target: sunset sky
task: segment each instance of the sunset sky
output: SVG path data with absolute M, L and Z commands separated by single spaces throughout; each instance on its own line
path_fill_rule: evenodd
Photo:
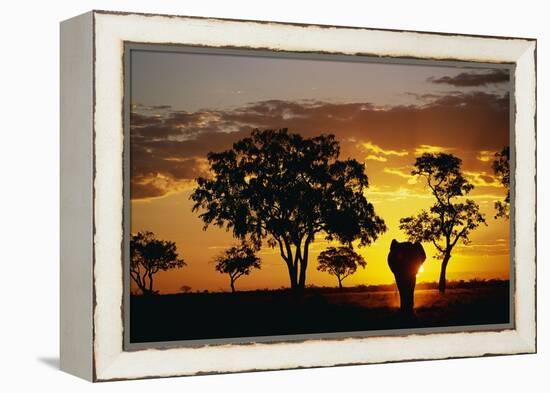
M 146 230 L 154 232 L 158 238 L 174 241 L 187 266 L 181 269 L 157 273 L 154 287 L 164 293 L 177 292 L 183 284 L 195 290 L 229 291 L 229 277 L 214 271 L 214 257 L 236 243 L 230 232 L 214 227 L 203 230 L 203 224 L 189 199 L 197 176 L 208 176 L 207 152 L 228 150 L 234 142 L 249 135 L 252 129 L 285 128 L 308 137 L 331 132 L 341 144 L 340 159 L 353 158 L 365 163 L 370 185 L 366 195 L 389 228 L 372 246 L 355 249 L 367 260 L 367 267 L 344 280 L 344 286 L 393 283 L 394 278 L 387 264 L 387 256 L 392 239 L 407 240 L 398 227 L 400 218 L 412 215 L 433 204 L 434 199 L 421 180 L 410 175 L 415 157 L 425 152 L 448 152 L 462 158 L 464 175 L 476 186 L 470 195 L 480 206 L 489 224 L 472 232 L 470 245 L 455 247 L 447 272 L 448 280 L 479 278 L 509 278 L 509 220 L 495 219 L 494 201 L 504 198 L 505 190 L 495 178 L 491 168 L 494 153 L 509 145 L 509 71 L 493 69 L 275 58 L 147 51 L 131 51 L 131 233 Z M 262 268 L 236 282 L 237 289 L 276 288 L 289 285 L 288 272 L 279 252 L 265 245 L 258 254 L 262 260 Z M 316 258 L 329 244 L 320 235 L 310 249 L 307 283 L 319 286 L 337 286 L 335 277 L 316 271 Z M 418 281 L 437 281 L 440 266 L 433 245 L 423 244 L 428 257 Z

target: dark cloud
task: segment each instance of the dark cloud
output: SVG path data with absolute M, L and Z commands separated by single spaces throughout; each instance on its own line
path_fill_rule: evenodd
M 136 200 L 141 199 L 160 197 L 164 196 L 168 192 L 166 188 L 154 184 L 150 182 L 140 182 L 140 178 L 133 178 L 131 184 L 131 198 Z
M 132 138 L 136 139 L 141 138 L 153 139 L 166 138 L 172 136 L 181 136 L 187 134 L 191 134 L 190 130 L 181 130 L 176 127 L 167 124 L 163 122 L 159 122 L 158 124 L 150 124 L 140 127 L 133 127 L 134 132 Z
M 162 120 L 157 116 L 151 116 L 134 112 L 133 111 L 130 115 L 130 122 L 133 128 L 134 127 L 152 126 L 151 125 L 157 126 L 161 124 Z
M 148 110 L 132 114 L 131 121 L 132 198 L 136 199 L 160 196 L 176 188 L 190 185 L 196 177 L 205 175 L 207 171 L 206 156 L 208 152 L 227 150 L 236 141 L 249 135 L 252 129 L 285 128 L 306 136 L 334 133 L 341 142 L 341 156 L 364 159 L 367 153 L 360 143 L 369 141 L 384 150 L 405 151 L 411 152 L 408 156 L 395 156 L 405 164 L 412 158 L 416 147 L 423 145 L 452 147 L 459 150 L 476 152 L 469 162 L 478 163 L 477 154 L 481 150 L 496 151 L 508 144 L 509 118 L 509 96 L 477 92 L 466 93 L 454 92 L 447 95 L 431 95 L 417 105 L 386 107 L 376 107 L 370 103 L 331 103 L 315 101 L 303 101 L 295 102 L 272 100 L 254 103 L 230 110 L 203 110 L 191 113 L 183 111 L 167 111 L 161 115 L 150 115 Z M 386 163 L 370 160 L 369 167 L 382 166 Z
M 164 120 L 165 124 L 183 127 L 199 123 L 203 118 L 207 118 L 210 113 L 201 111 L 199 112 L 189 113 L 185 111 L 180 111 L 178 112 L 173 112 Z
M 428 81 L 437 84 L 446 84 L 458 87 L 468 87 L 485 86 L 491 84 L 507 83 L 510 79 L 510 75 L 508 70 L 496 69 L 489 72 L 480 73 L 478 72 L 471 72 L 461 73 L 453 77 L 447 76 L 436 78 L 429 78 Z

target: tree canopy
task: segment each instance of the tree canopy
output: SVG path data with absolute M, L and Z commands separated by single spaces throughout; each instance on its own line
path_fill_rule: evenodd
M 495 218 L 509 218 L 510 202 L 510 167 L 509 163 L 510 157 L 510 150 L 508 145 L 495 154 L 495 159 L 492 164 L 493 171 L 503 186 L 506 188 L 507 192 L 503 201 L 495 201 L 495 208 L 497 211 Z
M 230 248 L 216 258 L 216 265 L 215 267 L 218 272 L 229 275 L 230 279 L 230 286 L 233 292 L 235 292 L 235 283 L 237 279 L 245 275 L 249 275 L 253 269 L 261 269 L 261 260 L 256 256 L 252 247 L 245 243 Z
M 470 243 L 469 234 L 481 224 L 486 224 L 484 215 L 480 212 L 478 204 L 470 199 L 464 199 L 475 187 L 466 180 L 461 171 L 461 160 L 452 154 L 442 153 L 425 153 L 421 156 L 416 158 L 415 167 L 411 173 L 424 179 L 436 201 L 428 210 L 423 210 L 417 215 L 400 219 L 400 229 L 404 231 L 411 242 L 431 242 L 439 252 L 438 256 L 442 261 L 439 285 L 440 292 L 445 292 L 446 278 L 446 268 L 451 256 L 452 249 L 460 241 L 464 244 Z
M 291 287 L 295 289 L 303 289 L 305 285 L 309 246 L 320 233 L 328 240 L 337 240 L 345 244 L 358 240 L 361 245 L 369 245 L 386 229 L 384 221 L 376 215 L 373 205 L 364 196 L 369 184 L 364 165 L 353 159 L 339 160 L 340 148 L 333 134 L 306 138 L 296 133 L 289 133 L 287 129 L 275 130 L 254 130 L 249 137 L 236 142 L 230 150 L 207 154 L 212 176 L 208 178 L 198 178 L 196 188 L 190 198 L 195 202 L 193 211 L 201 211 L 200 218 L 205 222 L 205 229 L 211 224 L 231 230 L 235 238 L 248 239 L 258 248 L 265 239 L 270 247 L 277 247 L 288 269 Z
M 317 270 L 336 276 L 340 288 L 342 288 L 342 281 L 347 277 L 355 273 L 358 267 L 365 268 L 367 263 L 361 255 L 357 254 L 351 247 L 346 246 L 342 247 L 330 247 L 320 253 L 318 257 L 318 263 Z
M 171 241 L 158 240 L 152 232 L 146 231 L 132 235 L 130 241 L 130 249 L 131 253 L 130 264 L 130 275 L 141 291 L 145 294 L 150 294 L 155 293 L 153 286 L 153 276 L 161 270 L 166 270 L 176 268 L 180 268 L 186 265 L 183 259 L 178 256 L 175 243 Z

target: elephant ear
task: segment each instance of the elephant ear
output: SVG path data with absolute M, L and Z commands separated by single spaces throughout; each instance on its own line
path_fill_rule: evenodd
M 390 247 L 390 251 L 391 249 L 392 251 L 396 249 L 398 245 L 398 242 L 394 239 L 393 239 Z
M 415 242 L 414 245 L 416 250 L 418 254 L 421 258 L 422 262 L 424 262 L 426 258 L 426 255 L 424 250 L 423 247 L 420 242 Z

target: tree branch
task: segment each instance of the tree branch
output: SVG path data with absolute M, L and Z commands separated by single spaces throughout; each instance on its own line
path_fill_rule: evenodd
M 286 238 L 283 238 L 283 240 L 287 253 L 287 258 L 288 258 L 287 262 L 289 265 L 289 267 L 293 267 L 293 259 L 291 246 Z
M 440 204 L 440 205 L 444 205 L 443 200 L 442 202 L 438 194 L 438 193 L 433 185 L 432 186 L 431 180 L 431 176 L 429 175 L 426 176 L 428 186 L 429 186 L 433 193 L 433 194 L 437 200 Z M 437 186 L 441 185 L 441 181 L 440 181 Z
M 451 244 L 451 248 L 453 248 L 460 238 L 464 236 L 467 231 L 468 226 L 465 226 L 458 234 L 454 240 Z
M 432 242 L 436 248 L 439 252 L 443 253 L 444 251 L 440 246 L 435 239 L 432 239 Z
M 274 237 L 274 238 L 277 242 L 279 246 L 280 252 L 281 257 L 288 263 L 287 256 L 285 255 L 282 243 L 279 237 Z

